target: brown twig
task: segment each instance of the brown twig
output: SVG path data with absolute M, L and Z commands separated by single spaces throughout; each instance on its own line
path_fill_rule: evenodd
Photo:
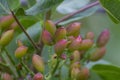
M 17 18 L 12 10 L 10 10 L 12 15 L 19 26 L 20 28 L 24 33 L 30 41 L 35 49 L 38 51 L 39 51 L 39 50 L 38 46 L 37 46 L 29 35 L 24 28 Z
M 90 8 L 99 4 L 99 1 L 97 1 L 95 2 L 90 4 L 80 9 L 79 10 L 68 15 L 63 17 L 63 18 L 55 22 L 55 25 L 59 24 L 59 23 L 64 21 L 77 14 Z

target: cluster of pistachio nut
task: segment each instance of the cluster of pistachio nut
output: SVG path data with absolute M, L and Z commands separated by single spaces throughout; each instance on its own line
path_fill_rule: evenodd
M 11 41 L 14 35 L 15 28 L 16 30 L 18 26 L 14 19 L 12 15 L 6 15 L 8 16 L 4 16 L 0 18 L 0 46 L 4 47 L 4 46 L 8 45 Z
M 70 53 L 70 57 L 69 57 L 71 61 L 70 66 L 71 66 L 70 68 L 71 74 L 71 78 L 77 80 L 87 80 L 89 76 L 89 69 L 86 68 L 81 65 L 81 60 L 85 58 L 84 55 L 90 55 L 88 56 L 86 61 L 97 61 L 101 59 L 104 55 L 106 53 L 106 49 L 105 46 L 107 43 L 110 37 L 110 34 L 108 29 L 103 30 L 95 42 L 94 38 L 94 34 L 95 33 L 91 32 L 86 33 L 85 37 L 82 37 L 80 34 L 81 24 L 78 22 L 74 22 L 65 27 L 62 27 L 56 28 L 55 24 L 50 20 L 47 20 L 45 24 L 45 28 L 42 33 L 42 40 L 44 44 L 50 46 L 54 46 L 54 50 L 57 57 L 66 59 L 67 58 L 64 56 L 68 56 Z M 67 50 L 67 52 L 69 53 L 65 54 Z M 88 53 L 89 51 L 89 54 Z

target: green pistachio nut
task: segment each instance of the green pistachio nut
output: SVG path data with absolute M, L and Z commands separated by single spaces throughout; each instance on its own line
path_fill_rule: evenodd
M 69 51 L 73 51 L 78 50 L 80 45 L 81 45 L 82 40 L 81 36 L 79 36 L 68 45 L 68 49 Z
M 110 33 L 108 29 L 106 29 L 102 31 L 98 38 L 96 43 L 98 47 L 102 47 L 106 45 L 109 40 L 110 36 Z
M 19 26 L 16 22 L 14 22 L 10 25 L 10 29 L 12 29 L 16 30 L 20 27 Z
M 11 41 L 14 35 L 14 30 L 9 30 L 5 32 L 4 32 L 1 37 L 0 40 L 0 46 L 4 46 L 8 45 Z
M 42 57 L 36 54 L 34 54 L 32 58 L 32 63 L 36 70 L 37 70 L 42 73 L 44 72 L 44 67 L 45 69 L 44 64 Z
M 61 27 L 57 29 L 54 36 L 55 41 L 57 42 L 65 38 L 66 36 L 66 29 L 63 27 Z
M 106 52 L 106 48 L 104 47 L 100 47 L 102 48 L 98 48 L 90 55 L 89 60 L 92 61 L 97 61 L 101 59 L 105 54 Z
M 82 42 L 80 46 L 79 45 L 79 50 L 87 50 L 93 46 L 93 40 L 88 39 L 84 39 L 83 41 L 82 39 Z
M 85 39 L 89 39 L 93 40 L 94 38 L 94 33 L 93 32 L 89 32 L 85 35 Z
M 15 21 L 12 15 L 7 15 L 9 16 L 5 16 L 0 19 L 0 28 L 2 29 L 6 29 L 7 28 Z
M 67 46 L 67 40 L 63 39 L 59 41 L 54 45 L 55 54 L 56 52 L 57 56 L 61 56 L 61 55 L 64 51 Z
M 27 53 L 28 47 L 25 46 L 21 46 L 17 48 L 15 52 L 15 56 L 16 58 L 20 58 L 26 55 Z
M 54 22 L 50 21 L 52 20 L 47 20 L 45 23 L 45 29 L 53 36 L 54 35 L 56 30 L 56 26 L 55 26 Z
M 80 24 L 81 25 L 79 22 L 75 22 L 73 23 L 67 26 L 69 27 L 66 28 L 67 32 L 67 36 L 75 36 L 75 37 L 79 35 L 80 31 L 80 26 L 81 28 Z
M 53 45 L 53 38 L 50 33 L 46 30 L 44 30 L 42 34 L 42 39 L 43 43 L 50 46 Z

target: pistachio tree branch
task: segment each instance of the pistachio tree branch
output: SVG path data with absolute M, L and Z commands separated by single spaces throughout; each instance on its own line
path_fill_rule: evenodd
M 39 51 L 39 48 L 32 39 L 26 31 L 22 25 L 17 18 L 12 10 L 11 9 L 11 13 L 17 23 L 21 29 L 30 41 L 35 49 L 38 51 Z
M 65 16 L 61 19 L 55 22 L 55 25 L 59 24 L 59 23 L 64 21 L 77 14 L 90 8 L 99 4 L 99 1 L 95 1 L 97 2 L 94 2 L 82 8 L 77 11 L 72 13 Z

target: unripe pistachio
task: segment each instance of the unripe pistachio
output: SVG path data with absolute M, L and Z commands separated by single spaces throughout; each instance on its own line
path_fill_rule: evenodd
M 47 20 L 45 23 L 45 29 L 53 36 L 54 35 L 56 30 L 56 26 L 55 26 L 54 22 L 50 21 L 52 20 Z
M 18 47 L 23 46 L 23 44 L 21 40 L 17 40 L 17 45 L 20 46 Z
M 9 16 L 5 16 L 0 19 L 0 28 L 4 29 L 9 27 L 14 21 L 14 19 L 12 15 L 7 15 Z
M 104 47 L 100 47 L 102 48 L 98 48 L 90 55 L 89 60 L 94 61 L 96 61 L 100 59 L 104 56 L 106 52 L 106 48 Z
M 15 22 L 14 22 L 10 25 L 10 29 L 14 29 L 14 30 L 18 29 L 19 25 Z
M 73 55 L 73 62 L 80 61 L 80 52 L 77 50 L 75 50 L 72 55 Z
M 78 79 L 75 80 L 88 80 L 89 76 L 89 69 L 84 67 L 84 68 L 81 69 L 79 75 Z
M 60 56 L 64 51 L 67 46 L 67 40 L 63 39 L 61 40 L 54 45 L 54 49 L 56 54 L 58 55 L 56 56 Z
M 89 39 L 84 39 L 86 40 L 82 40 L 82 42 L 80 46 L 79 45 L 79 50 L 87 50 L 92 47 L 93 43 L 93 41 Z
M 57 29 L 54 36 L 55 41 L 57 42 L 65 38 L 66 36 L 66 29 L 63 27 L 61 27 Z
M 12 76 L 10 74 L 6 73 L 5 73 L 3 74 L 2 75 L 2 80 L 13 80 Z
M 71 68 L 72 71 L 72 68 L 80 68 L 80 66 L 81 66 L 79 61 L 72 63 L 70 68 Z
M 45 69 L 44 64 L 42 57 L 38 56 L 40 55 L 34 54 L 32 58 L 32 62 L 34 67 L 35 67 L 35 69 L 42 73 L 44 72 L 44 67 Z
M 71 73 L 71 79 L 73 80 L 77 80 L 79 78 L 80 68 L 72 68 Z
M 44 44 L 52 46 L 50 45 L 53 45 L 53 39 L 50 33 L 46 30 L 44 30 L 42 34 L 42 40 Z
M 36 75 L 35 73 L 33 80 L 44 80 L 44 78 L 42 74 L 41 73 L 37 73 Z
M 75 22 L 71 24 L 66 28 L 67 32 L 67 35 L 70 36 L 75 36 L 75 37 L 79 35 L 80 31 L 80 25 L 82 25 L 78 22 Z
M 108 29 L 106 29 L 102 31 L 97 40 L 97 45 L 98 47 L 102 47 L 106 45 L 110 37 L 110 33 Z
M 85 39 L 89 39 L 93 40 L 94 38 L 94 33 L 92 32 L 88 32 L 85 37 Z
M 14 35 L 14 30 L 9 30 L 5 32 L 4 32 L 1 37 L 0 40 L 0 44 L 1 46 L 5 46 L 9 44 L 11 41 Z
M 71 51 L 78 50 L 80 45 L 81 45 L 82 40 L 81 36 L 78 36 L 76 39 L 71 42 L 68 46 L 69 51 Z
M 25 56 L 26 52 L 27 54 L 28 47 L 25 46 L 21 46 L 17 48 L 15 52 L 15 56 L 16 58 L 20 58 L 24 56 Z

